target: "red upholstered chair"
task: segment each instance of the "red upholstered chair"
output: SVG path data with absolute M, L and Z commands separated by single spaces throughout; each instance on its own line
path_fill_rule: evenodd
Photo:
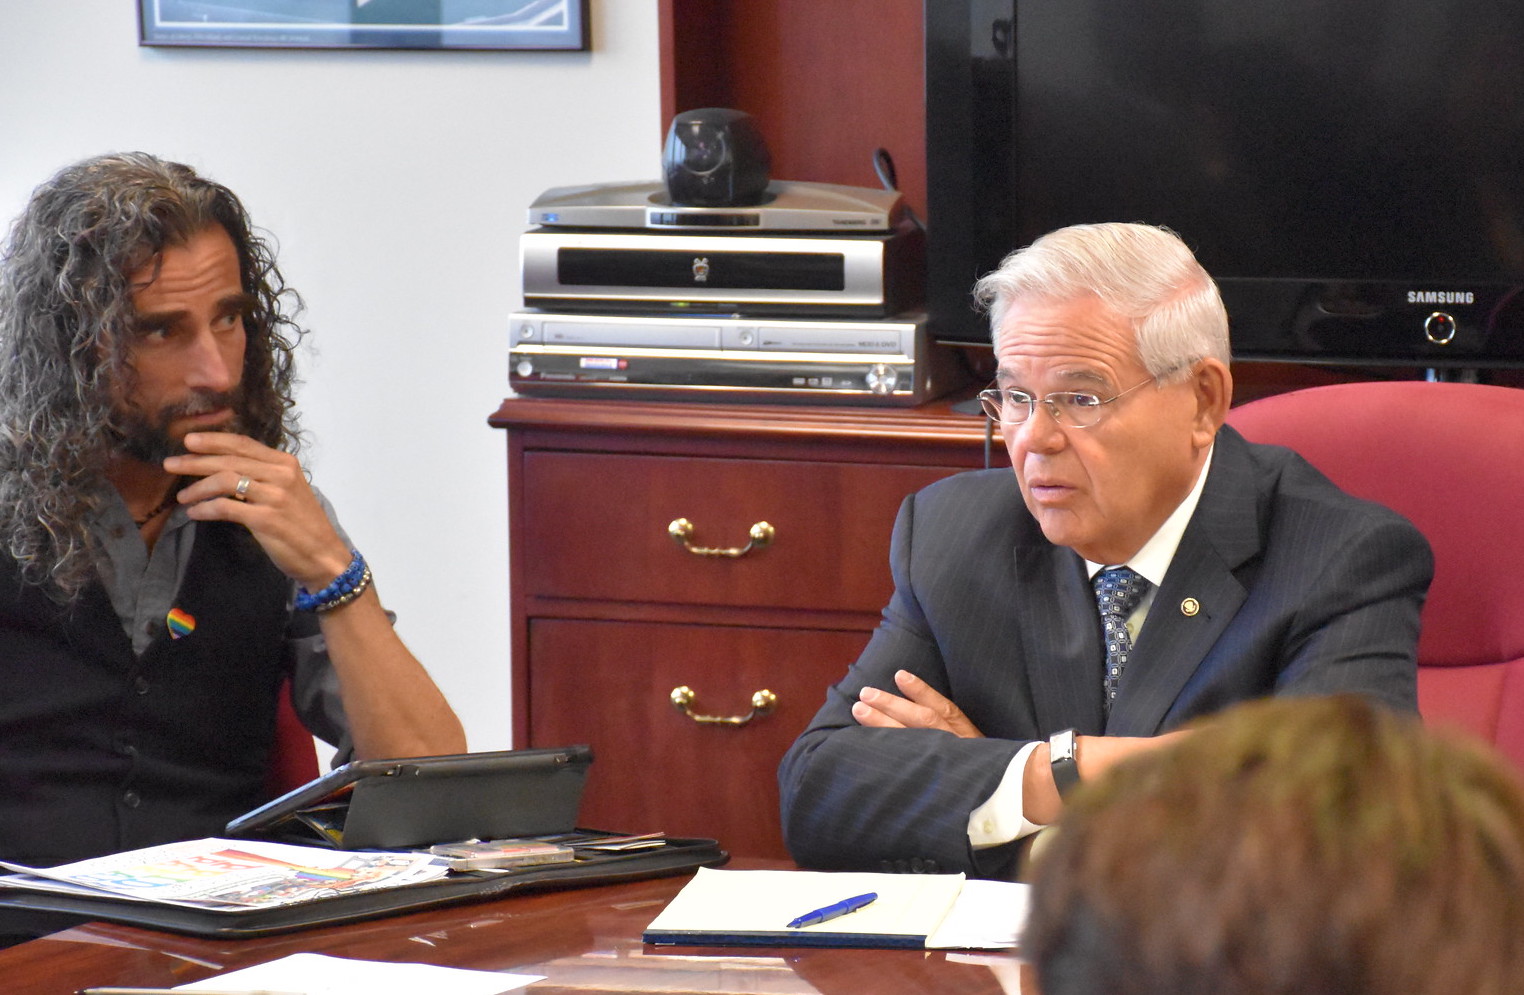
M 284 681 L 279 692 L 274 754 L 267 784 L 269 797 L 274 798 L 308 782 L 318 776 L 319 770 L 316 748 L 312 734 L 301 723 L 290 700 L 290 683 Z
M 1251 440 L 1285 445 L 1297 451 L 1346 491 L 1391 507 L 1411 520 L 1427 537 L 1435 553 L 1435 577 L 1422 615 L 1418 683 L 1420 711 L 1429 723 L 1460 725 L 1484 737 L 1524 769 L 1524 499 L 1524 390 L 1471 384 L 1406 381 L 1343 384 L 1310 388 L 1253 401 L 1231 411 L 1227 421 Z

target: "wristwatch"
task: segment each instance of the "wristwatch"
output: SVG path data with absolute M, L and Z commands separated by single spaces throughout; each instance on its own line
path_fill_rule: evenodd
M 1067 794 L 1080 780 L 1077 762 L 1077 739 L 1075 730 L 1071 728 L 1054 733 L 1049 739 L 1051 772 L 1056 787 L 1061 797 Z

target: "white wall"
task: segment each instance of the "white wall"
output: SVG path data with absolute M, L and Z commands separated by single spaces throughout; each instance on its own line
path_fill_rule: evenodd
M 593 0 L 591 53 L 254 51 L 139 48 L 132 0 L 0 1 L 0 218 L 8 226 L 36 185 L 67 163 L 99 152 L 141 149 L 189 163 L 238 192 L 258 225 L 277 236 L 283 273 L 308 302 L 305 324 L 314 331 L 303 359 L 301 401 L 309 467 L 376 572 L 377 585 L 405 640 L 430 669 L 465 723 L 473 750 L 510 746 L 504 438 L 485 422 L 506 394 L 507 313 L 521 301 L 516 252 L 528 202 L 549 186 L 659 177 L 661 134 L 656 0 Z

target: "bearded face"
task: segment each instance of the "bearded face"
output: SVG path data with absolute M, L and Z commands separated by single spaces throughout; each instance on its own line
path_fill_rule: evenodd
M 183 441 L 186 430 L 175 428 L 179 424 L 194 423 L 198 431 L 243 432 L 239 413 L 242 409 L 242 390 L 236 389 L 229 391 L 193 390 L 186 400 L 150 411 L 144 411 L 134 407 L 123 407 L 118 410 L 114 423 L 122 453 L 141 462 L 157 464 L 169 456 L 186 453 Z M 222 420 L 209 420 L 220 415 Z
M 181 245 L 167 247 L 152 261 L 131 274 L 135 323 L 127 361 L 133 375 L 130 384 L 115 404 L 115 419 L 124 454 L 149 462 L 156 462 L 183 451 L 183 437 L 191 431 L 239 431 L 239 412 L 243 410 L 241 385 L 246 339 L 243 317 L 250 308 L 250 297 L 242 287 L 237 255 L 231 238 L 222 227 L 211 224 Z

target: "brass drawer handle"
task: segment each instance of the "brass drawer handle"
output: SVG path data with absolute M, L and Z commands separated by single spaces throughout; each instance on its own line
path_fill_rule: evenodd
M 741 726 L 750 723 L 753 719 L 771 712 L 777 706 L 777 696 L 767 689 L 756 691 L 751 698 L 751 711 L 745 715 L 733 716 L 719 716 L 698 714 L 690 710 L 696 696 L 691 688 L 685 685 L 673 689 L 670 695 L 670 699 L 674 707 L 697 723 Z
M 694 525 L 685 518 L 679 518 L 670 523 L 667 530 L 670 537 L 689 552 L 699 556 L 728 557 L 737 558 L 745 555 L 754 549 L 761 549 L 771 544 L 775 536 L 775 528 L 765 521 L 753 524 L 749 531 L 750 540 L 746 546 L 727 548 L 697 546 L 690 541 L 694 531 Z

